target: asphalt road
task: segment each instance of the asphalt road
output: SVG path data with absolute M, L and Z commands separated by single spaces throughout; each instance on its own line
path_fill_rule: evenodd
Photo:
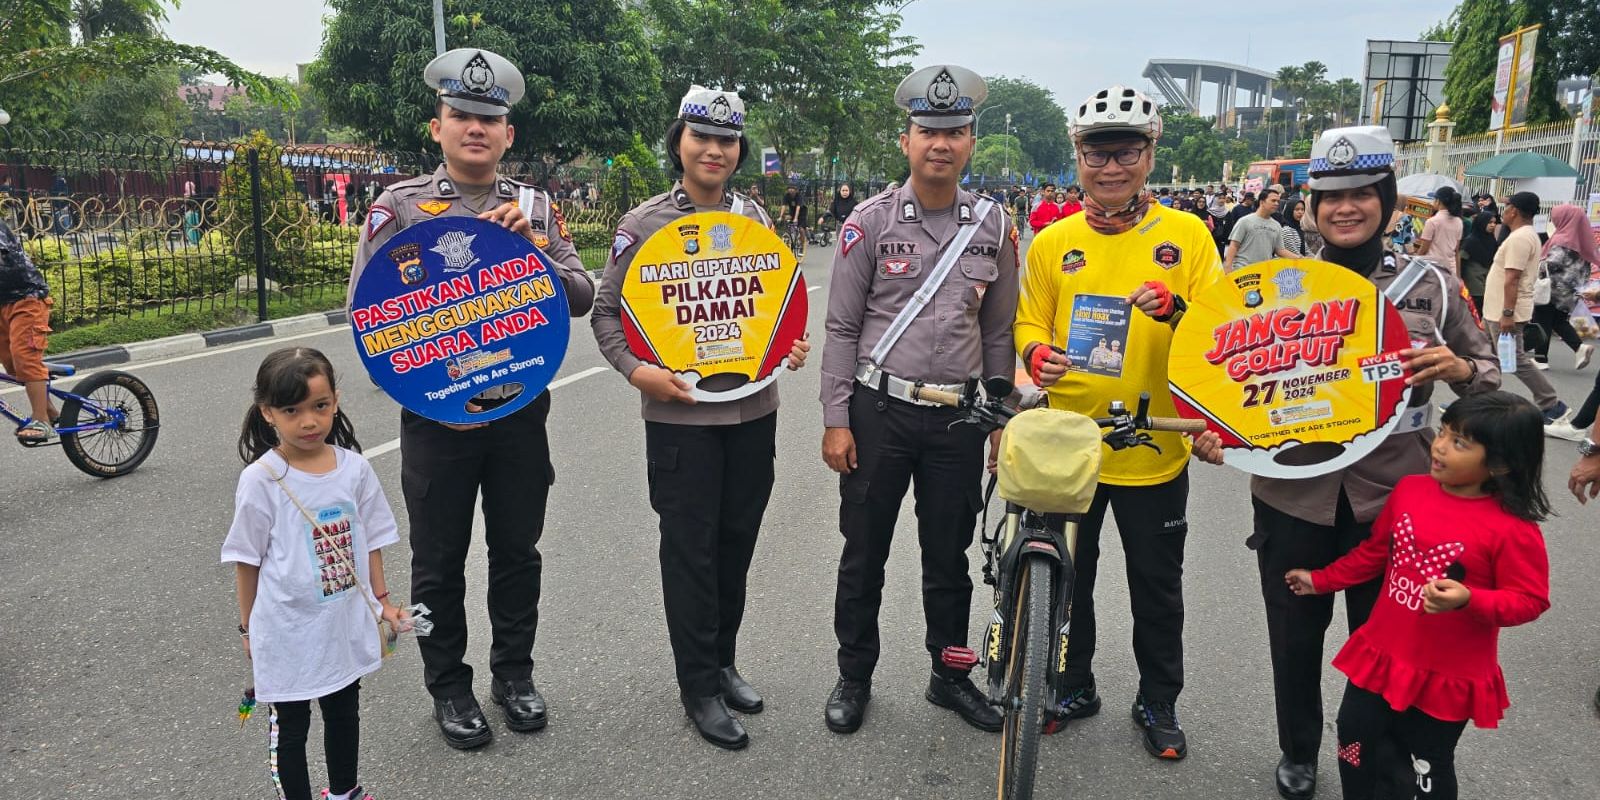
M 578 324 L 554 399 L 550 430 L 558 476 L 548 512 L 536 678 L 552 709 L 546 731 L 516 735 L 490 706 L 496 742 L 472 753 L 449 751 L 436 733 L 415 647 L 406 646 L 363 684 L 362 780 L 379 798 L 976 798 L 992 795 L 999 738 L 970 728 L 921 697 L 927 680 L 913 517 L 907 504 L 890 564 L 882 617 L 884 649 L 866 725 L 855 736 L 835 736 L 822 725 L 821 708 L 836 675 L 830 613 L 838 553 L 836 480 L 821 462 L 817 369 L 811 367 L 781 380 L 778 480 L 752 570 L 739 667 L 767 699 L 766 713 L 744 718 L 754 743 L 738 754 L 717 750 L 696 737 L 679 707 L 660 601 L 656 521 L 648 505 L 637 394 L 600 357 L 585 324 Z M 280 339 L 132 366 L 160 399 L 165 425 L 152 459 L 128 477 L 102 482 L 77 473 L 59 453 L 0 447 L 0 798 L 268 798 L 265 721 L 257 718 L 242 733 L 233 712 L 250 672 L 236 637 L 232 569 L 217 562 L 240 465 L 234 446 L 255 368 Z M 1195 467 L 1187 564 L 1187 687 L 1179 707 L 1192 752 L 1182 763 L 1159 762 L 1143 753 L 1127 712 L 1136 684 L 1121 549 L 1108 534 L 1100 582 L 1098 674 L 1106 711 L 1044 742 L 1038 797 L 1272 798 L 1276 757 L 1265 630 L 1253 555 L 1242 546 L 1250 524 L 1246 476 L 1230 468 Z M 1551 555 L 1553 608 L 1536 623 L 1504 632 L 1502 658 L 1514 703 L 1500 730 L 1468 730 L 1458 753 L 1464 798 L 1600 797 L 1600 724 L 1590 704 L 1600 673 L 1600 594 L 1593 590 L 1600 508 L 1581 508 L 1562 488 L 1575 455 L 1568 444 L 1552 442 L 1545 475 L 1559 514 L 1544 527 Z M 400 507 L 397 408 L 363 378 L 346 329 L 292 338 L 328 352 L 343 373 L 343 401 L 398 513 Z M 484 550 L 478 545 L 469 563 L 470 660 L 479 666 L 478 697 L 488 703 Z M 829 256 L 816 249 L 804 268 L 813 286 L 811 332 L 820 346 Z M 1571 372 L 1570 354 L 1559 345 L 1551 377 L 1569 403 L 1583 398 L 1594 374 Z M 387 552 L 390 586 L 408 586 L 409 549 L 403 542 Z M 1322 752 L 1323 798 L 1338 795 L 1330 726 Z M 1330 667 L 1323 678 L 1330 717 L 1343 686 Z M 989 599 L 981 586 L 974 599 L 974 642 Z M 1345 636 L 1338 622 L 1329 637 L 1329 658 Z M 323 774 L 313 730 L 313 783 Z

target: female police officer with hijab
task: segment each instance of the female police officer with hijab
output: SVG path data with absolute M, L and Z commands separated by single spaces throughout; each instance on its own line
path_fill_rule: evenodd
M 602 353 L 642 394 L 650 500 L 660 519 L 660 554 L 665 611 L 683 706 L 702 737 L 721 748 L 742 749 L 749 737 L 729 710 L 760 713 L 764 701 L 735 668 L 735 645 L 745 606 L 747 573 L 773 482 L 778 399 L 776 383 L 740 400 L 698 404 L 685 383 L 670 370 L 641 360 L 630 351 L 621 319 L 621 288 L 641 245 L 664 226 L 696 212 L 725 211 L 749 217 L 770 228 L 773 223 L 759 204 L 728 189 L 727 181 L 749 154 L 743 133 L 744 104 L 737 94 L 692 85 L 665 137 L 670 163 L 682 176 L 669 191 L 646 200 L 620 219 L 610 260 L 602 280 L 591 323 Z M 810 344 L 796 339 L 789 354 L 789 369 L 802 367 Z
M 1289 569 L 1324 567 L 1368 537 L 1372 521 L 1401 477 L 1430 470 L 1432 383 L 1444 381 L 1460 395 L 1495 390 L 1501 381 L 1496 357 L 1458 278 L 1433 262 L 1389 251 L 1383 232 L 1397 205 L 1393 142 L 1386 127 L 1336 128 L 1323 133 L 1312 149 L 1310 164 L 1311 211 L 1325 240 L 1320 258 L 1360 273 L 1391 297 L 1405 322 L 1413 347 L 1400 352 L 1413 390 L 1404 420 L 1374 452 L 1347 468 L 1307 480 L 1253 477 L 1254 532 L 1246 544 L 1256 551 L 1268 621 L 1281 758 L 1276 773 L 1277 791 L 1287 799 L 1310 798 L 1315 791 L 1317 758 L 1322 732 L 1321 674 L 1324 635 L 1333 615 L 1333 594 L 1293 596 L 1283 578 Z M 1378 595 L 1377 580 L 1345 592 L 1349 628 L 1364 624 Z

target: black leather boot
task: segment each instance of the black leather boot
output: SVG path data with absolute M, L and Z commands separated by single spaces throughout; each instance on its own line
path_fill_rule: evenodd
M 735 711 L 751 714 L 760 713 L 764 707 L 763 699 L 744 679 L 733 665 L 720 669 L 720 684 L 724 700 L 727 706 Z
M 531 680 L 517 680 L 503 681 L 496 679 L 493 683 L 491 692 L 493 701 L 503 709 L 508 727 L 515 731 L 524 732 L 536 731 L 545 727 L 547 723 L 547 710 L 545 701 Z
M 682 697 L 686 712 L 703 738 L 715 745 L 730 750 L 744 749 L 749 743 L 749 738 L 739 721 L 732 716 L 721 695 L 706 697 Z
M 828 698 L 825 709 L 825 721 L 828 728 L 837 733 L 852 733 L 859 729 L 863 722 L 865 710 L 870 700 L 870 681 L 859 681 L 840 677 Z
M 452 748 L 465 750 L 481 746 L 492 740 L 493 733 L 475 697 L 470 694 L 454 698 L 434 701 L 434 717 L 447 744 Z

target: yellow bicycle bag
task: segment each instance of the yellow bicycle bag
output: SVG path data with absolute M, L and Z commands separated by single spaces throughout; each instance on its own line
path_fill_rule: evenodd
M 998 492 L 1002 498 L 1037 512 L 1060 513 L 1084 513 L 1089 509 L 1096 491 L 1102 452 L 1101 430 L 1091 418 L 1061 409 L 1038 408 L 1022 412 L 1008 422 L 1002 433 L 998 466 Z

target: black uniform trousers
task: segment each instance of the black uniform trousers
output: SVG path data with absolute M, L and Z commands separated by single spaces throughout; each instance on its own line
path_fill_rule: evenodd
M 543 561 L 537 547 L 542 534 L 549 488 L 554 479 L 546 430 L 551 397 L 546 391 L 524 408 L 483 428 L 461 432 L 403 410 L 402 415 L 402 484 L 410 525 L 412 556 L 412 602 L 428 605 L 434 628 L 430 636 L 417 638 L 424 665 L 424 682 L 434 699 L 450 699 L 472 692 L 473 669 L 463 661 L 468 640 L 464 603 L 466 583 L 464 572 L 476 503 L 481 489 L 488 560 L 487 608 L 492 631 L 490 670 L 499 680 L 531 680 Z
M 719 669 L 735 665 L 736 641 L 744 613 L 748 572 L 762 520 L 773 487 L 777 412 L 735 425 L 688 425 L 646 421 L 646 443 L 650 502 L 660 518 L 660 557 L 665 613 L 679 687 L 685 697 L 706 697 L 720 694 Z
M 838 573 L 834 625 L 839 644 L 838 661 L 841 676 L 852 680 L 869 680 L 880 655 L 878 616 L 891 542 L 905 493 L 913 481 L 922 570 L 922 593 L 926 626 L 925 642 L 935 672 L 952 678 L 965 673 L 947 669 L 940 660 L 943 647 L 967 644 L 972 586 L 966 552 L 971 543 L 981 500 L 984 433 L 972 424 L 951 425 L 959 418 L 956 409 L 912 405 L 857 385 L 850 402 L 850 427 L 855 443 L 859 468 L 841 478 L 840 528 L 845 540 Z
M 1092 662 L 1097 647 L 1094 596 L 1100 552 L 1100 535 L 1108 505 L 1115 517 L 1124 551 L 1133 623 L 1133 650 L 1140 673 L 1139 691 L 1149 700 L 1175 703 L 1183 687 L 1183 634 L 1184 612 L 1182 577 L 1187 530 L 1186 509 L 1189 479 L 1187 469 L 1168 482 L 1149 486 L 1099 485 L 1090 509 L 1079 524 L 1075 561 L 1075 576 L 1070 635 L 1063 684 L 1070 689 L 1094 685 Z M 1046 525 L 1060 531 L 1065 521 L 1064 515 L 1046 515 Z
M 1284 576 L 1290 569 L 1319 569 L 1333 562 L 1369 537 L 1371 524 L 1356 522 L 1348 500 L 1341 491 L 1333 527 L 1306 522 L 1254 498 L 1254 533 L 1246 543 L 1256 551 L 1267 620 L 1273 674 L 1279 745 L 1282 753 L 1295 763 L 1316 762 L 1323 731 L 1322 668 L 1325 661 L 1324 638 L 1333 616 L 1334 594 L 1296 596 L 1289 589 Z M 1380 591 L 1381 577 L 1344 591 L 1348 625 L 1352 631 L 1366 622 Z

